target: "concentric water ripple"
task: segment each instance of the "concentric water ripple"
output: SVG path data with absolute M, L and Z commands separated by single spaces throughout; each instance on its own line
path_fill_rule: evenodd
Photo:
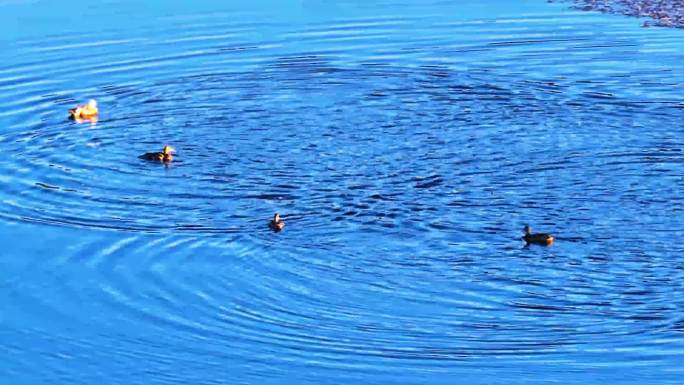
M 509 247 L 499 256 L 472 258 L 461 253 L 439 256 L 424 251 L 427 247 L 439 249 L 440 244 L 415 244 L 375 238 L 378 245 L 360 254 L 349 239 L 342 239 L 334 252 L 305 251 L 297 246 L 279 245 L 277 253 L 267 252 L 274 244 L 253 243 L 242 238 L 219 237 L 201 240 L 186 236 L 156 237 L 137 235 L 116 238 L 109 235 L 72 245 L 57 258 L 46 258 L 40 264 L 15 260 L 12 271 L 35 278 L 29 282 L 3 279 L 11 299 L 7 314 L 21 314 L 23 320 L 37 328 L 21 332 L 39 340 L 46 329 L 60 332 L 52 337 L 69 345 L 93 345 L 65 349 L 79 350 L 111 345 L 135 357 L 152 348 L 162 361 L 175 359 L 177 353 L 162 350 L 171 341 L 193 351 L 194 355 L 248 365 L 252 362 L 269 362 L 273 365 L 300 365 L 314 355 L 317 367 L 327 370 L 348 370 L 355 367 L 381 367 L 388 371 L 426 367 L 437 372 L 454 373 L 448 362 L 486 361 L 492 357 L 515 357 L 514 362 L 562 360 L 579 352 L 603 361 L 601 345 L 622 351 L 610 359 L 630 362 L 656 348 L 661 359 L 676 353 L 652 338 L 672 328 L 678 305 L 666 299 L 669 291 L 683 277 L 665 260 L 628 252 L 620 262 L 599 253 L 585 260 Z M 135 330 L 114 342 L 108 330 Z M 76 333 L 88 340 L 72 340 L 73 330 L 82 327 L 96 331 Z M 363 236 L 354 240 L 371 246 Z M 222 341 L 231 347 L 228 351 L 220 348 Z M 31 308 L 20 307 L 20 303 L 33 303 Z M 454 244 L 456 252 L 467 244 Z M 592 250 L 581 246 L 581 250 L 592 255 Z M 160 347 L 148 344 L 155 338 Z M 85 320 L 75 314 L 90 314 Z
M 157 10 L 140 9 L 125 32 L 101 17 L 112 7 L 132 7 L 127 3 L 106 4 L 91 17 L 103 24 L 90 36 L 67 30 L 7 42 L 14 57 L 0 65 L 0 229 L 5 253 L 0 259 L 0 286 L 4 295 L 0 347 L 11 359 L 0 367 L 0 376 L 26 382 L 183 383 L 525 383 L 532 373 L 544 382 L 583 383 L 600 378 L 627 384 L 620 372 L 640 383 L 675 383 L 683 375 L 677 361 L 683 350 L 682 251 L 684 158 L 680 127 L 684 111 L 681 31 L 640 29 L 621 19 L 566 10 L 564 6 L 525 1 L 512 8 L 489 9 L 472 2 L 452 6 L 433 2 L 394 5 L 390 14 L 379 15 L 383 5 L 343 3 L 331 12 L 303 5 L 303 20 L 281 9 L 215 9 L 202 2 L 192 13 L 177 4 L 152 23 L 143 20 Z M 519 231 L 525 223 L 558 235 L 553 248 L 522 248 Z M 97 98 L 103 113 L 96 122 L 68 122 L 66 109 L 88 98 Z M 137 156 L 166 144 L 175 146 L 179 154 L 169 166 L 141 161 Z M 283 233 L 270 233 L 265 222 L 278 211 L 288 224 Z
M 482 74 L 463 74 L 443 68 L 419 67 L 410 71 L 388 67 L 323 68 L 324 58 L 281 59 L 257 73 L 214 74 L 153 83 L 143 88 L 102 86 L 102 92 L 117 99 L 105 105 L 112 113 L 136 106 L 127 116 L 107 116 L 95 123 L 81 124 L 65 121 L 36 123 L 29 131 L 11 130 L 3 137 L 8 156 L 1 165 L 6 180 L 4 218 L 73 226 L 148 231 L 175 229 L 216 231 L 244 229 L 251 234 L 266 211 L 289 210 L 303 221 L 312 216 L 372 226 L 425 225 L 455 215 L 442 208 L 465 203 L 473 190 L 490 201 L 506 186 L 508 196 L 497 202 L 511 210 L 525 202 L 535 175 L 561 174 L 547 181 L 561 191 L 580 170 L 621 176 L 596 194 L 613 194 L 618 185 L 623 190 L 666 162 L 671 177 L 677 177 L 682 158 L 677 138 L 643 130 L 656 124 L 675 127 L 681 114 L 675 102 L 642 103 L 587 91 L 574 94 L 565 84 L 524 81 L 488 83 Z M 177 160 L 170 168 L 138 161 L 138 154 L 170 142 L 180 150 Z M 641 146 L 652 137 L 655 143 L 636 152 L 614 153 L 610 145 L 616 141 Z M 510 151 L 525 153 L 527 159 L 511 158 Z M 597 147 L 592 154 L 581 149 L 590 144 Z M 630 165 L 641 169 L 629 179 Z M 490 202 L 483 210 L 501 211 Z M 508 186 L 512 174 L 516 176 L 516 186 Z M 614 116 L 624 116 L 626 120 L 614 121 Z M 383 79 L 381 88 L 372 79 Z M 237 91 L 219 92 L 231 86 Z M 581 180 L 586 188 L 593 182 Z

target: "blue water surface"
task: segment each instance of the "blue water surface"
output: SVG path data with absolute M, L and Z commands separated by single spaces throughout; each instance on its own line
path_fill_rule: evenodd
M 684 30 L 641 28 L 641 20 L 579 11 L 541 0 L 276 1 L 222 2 L 205 0 L 68 2 L 0 0 L 0 366 L 1 384 L 682 384 L 684 344 L 684 135 Z M 98 100 L 102 114 L 96 122 L 67 121 L 67 109 L 92 97 Z M 553 247 L 522 247 L 521 230 L 525 223 L 558 237 Z M 168 143 L 179 151 L 169 166 L 137 159 L 142 152 L 159 150 Z M 269 232 L 266 222 L 278 211 L 288 225 L 282 233 Z

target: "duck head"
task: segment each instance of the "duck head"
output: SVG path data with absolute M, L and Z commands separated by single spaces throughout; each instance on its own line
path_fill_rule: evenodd
M 163 159 L 161 159 L 165 162 L 170 162 L 173 158 L 173 154 L 175 153 L 175 149 L 172 147 L 168 145 L 167 145 L 163 147 L 162 151 Z
M 524 227 L 523 231 L 525 235 L 527 235 L 531 234 L 531 230 L 530 226 L 526 224 Z
M 93 99 L 89 100 L 89 101 L 87 105 L 88 108 L 93 109 L 97 109 L 97 104 L 96 100 Z
M 280 213 L 276 213 L 274 214 L 273 223 L 274 223 L 278 224 L 277 223 L 281 222 L 281 220 L 279 214 Z

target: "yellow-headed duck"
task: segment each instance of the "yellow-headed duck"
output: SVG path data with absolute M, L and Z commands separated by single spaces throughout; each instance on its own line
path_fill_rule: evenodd
M 91 99 L 88 103 L 83 105 L 79 105 L 76 107 L 69 110 L 69 117 L 73 119 L 88 119 L 93 118 L 97 116 L 99 111 L 98 112 L 97 102 Z

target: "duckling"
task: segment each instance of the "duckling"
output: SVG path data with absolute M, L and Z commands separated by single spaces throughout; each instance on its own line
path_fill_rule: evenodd
M 278 232 L 282 230 L 285 226 L 285 224 L 280 217 L 278 213 L 275 213 L 275 214 L 272 221 L 270 221 L 269 226 L 272 230 Z
M 167 145 L 163 147 L 162 152 L 152 152 L 143 154 L 139 156 L 139 158 L 147 160 L 167 162 L 171 162 L 173 158 L 173 153 L 175 153 L 175 149 L 172 147 Z
M 83 105 L 79 105 L 69 110 L 69 117 L 72 119 L 86 119 L 95 117 L 98 115 L 98 111 L 97 102 L 92 98 L 87 104 Z
M 521 238 L 528 244 L 536 244 L 549 246 L 552 245 L 555 239 L 551 234 L 543 233 L 532 233 L 529 225 L 525 225 L 523 230 L 525 235 Z

